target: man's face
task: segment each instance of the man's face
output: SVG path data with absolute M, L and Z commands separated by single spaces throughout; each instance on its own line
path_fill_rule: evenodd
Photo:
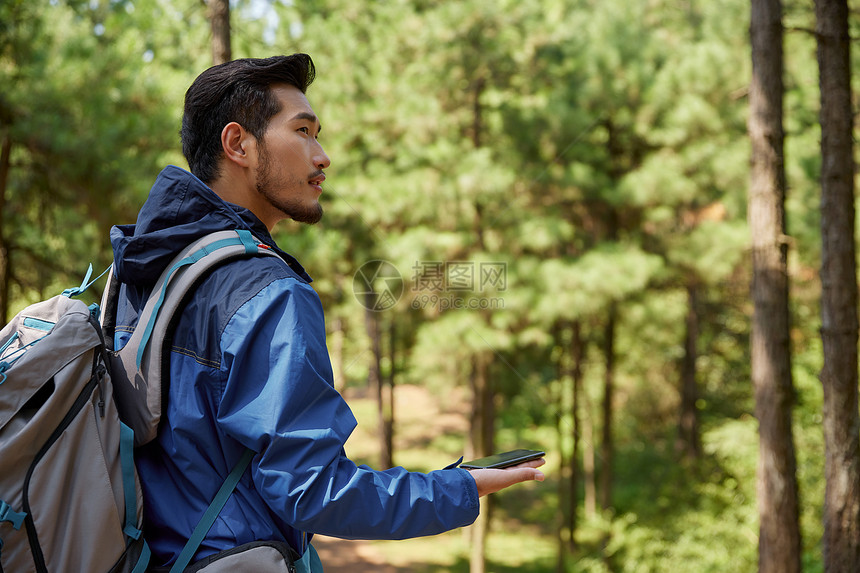
M 287 217 L 300 222 L 314 224 L 322 218 L 323 210 L 318 200 L 322 192 L 321 184 L 325 179 L 323 172 L 331 163 L 317 139 L 320 129 L 320 123 L 304 94 L 293 86 L 281 85 L 272 87 L 272 93 L 281 102 L 281 111 L 272 117 L 266 131 L 258 143 L 258 160 L 256 174 L 256 189 L 275 220 Z

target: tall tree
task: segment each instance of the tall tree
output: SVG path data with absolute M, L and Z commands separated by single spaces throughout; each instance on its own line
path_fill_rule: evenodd
M 603 349 L 604 353 L 604 391 L 602 405 L 602 434 L 600 452 L 601 465 L 600 470 L 600 501 L 602 510 L 610 510 L 612 506 L 613 462 L 615 446 L 613 436 L 613 421 L 615 416 L 614 405 L 616 351 L 615 347 L 616 325 L 618 312 L 616 303 L 612 301 L 609 305 L 604 331 Z
M 9 241 L 6 236 L 3 218 L 0 215 L 0 323 L 4 324 L 8 321 L 9 307 L 9 300 L 8 291 L 10 280 L 9 255 Z M 0 213 L 4 213 L 6 206 L 6 192 L 11 160 L 12 140 L 4 128 L 0 142 Z
M 231 38 L 230 15 L 230 5 L 229 0 L 208 0 L 208 17 L 210 21 L 211 31 L 211 38 L 212 60 L 214 66 L 232 60 Z
M 382 333 L 380 327 L 380 318 L 377 311 L 373 307 L 373 302 L 370 300 L 365 311 L 365 324 L 371 347 L 371 357 L 368 372 L 369 389 L 376 395 L 377 408 L 378 428 L 380 444 L 380 467 L 386 469 L 393 467 L 392 436 L 392 426 L 389 422 L 389 416 L 386 410 L 386 403 L 384 391 L 385 384 L 382 369 Z
M 750 30 L 752 53 L 752 72 L 748 126 L 752 151 L 748 217 L 751 230 L 753 271 L 752 292 L 754 307 L 751 340 L 752 379 L 755 397 L 755 411 L 759 424 L 759 454 L 757 488 L 760 524 L 759 541 L 759 572 L 764 573 L 792 573 L 800 571 L 801 553 L 795 455 L 792 435 L 791 412 L 793 393 L 790 355 L 786 229 L 784 208 L 786 183 L 783 149 L 783 49 L 782 6 L 780 0 L 752 0 Z
M 576 321 L 572 326 L 572 338 L 570 352 L 572 356 L 571 385 L 572 398 L 571 403 L 571 430 L 572 438 L 570 466 L 570 475 L 568 527 L 568 544 L 571 551 L 576 550 L 576 539 L 578 496 L 580 482 L 579 459 L 579 453 L 581 449 L 582 424 L 580 414 L 581 407 L 580 403 L 584 394 L 582 389 L 583 385 L 583 367 L 586 350 L 586 341 L 583 336 L 581 321 Z
M 860 456 L 858 402 L 858 333 L 855 231 L 853 133 L 853 115 L 851 98 L 850 49 L 847 0 L 815 0 L 817 51 L 820 78 L 821 170 L 821 224 L 822 242 L 821 265 L 821 333 L 824 363 L 820 376 L 824 397 L 823 410 L 826 488 L 825 492 L 823 553 L 825 570 L 832 573 L 854 571 L 860 563 Z
M 679 430 L 676 448 L 686 457 L 694 459 L 699 457 L 701 449 L 698 418 L 696 402 L 698 397 L 698 388 L 696 380 L 696 369 L 697 347 L 699 327 L 699 318 L 697 310 L 698 285 L 692 283 L 687 286 L 688 300 L 684 346 L 685 350 L 681 363 L 681 378 Z

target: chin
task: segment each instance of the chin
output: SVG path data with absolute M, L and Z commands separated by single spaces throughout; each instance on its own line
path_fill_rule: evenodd
M 298 222 L 312 225 L 318 223 L 322 218 L 324 211 L 322 207 L 319 203 L 315 203 L 314 205 L 300 210 L 293 210 L 289 215 L 291 219 Z

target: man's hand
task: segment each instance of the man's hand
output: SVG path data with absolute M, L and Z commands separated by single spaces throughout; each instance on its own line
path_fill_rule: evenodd
M 469 470 L 477 485 L 479 496 L 483 496 L 506 488 L 515 484 L 527 481 L 544 481 L 544 474 L 535 468 L 545 465 L 545 460 L 541 458 L 504 469 L 479 469 Z

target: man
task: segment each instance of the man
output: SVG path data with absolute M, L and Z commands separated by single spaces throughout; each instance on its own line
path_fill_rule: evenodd
M 115 348 L 124 345 L 159 274 L 179 251 L 197 238 L 218 230 L 247 229 L 284 259 L 257 256 L 225 263 L 202 280 L 183 309 L 175 329 L 169 367 L 170 387 L 164 418 L 157 439 L 138 450 L 137 462 L 145 500 L 146 537 L 153 551 L 155 565 L 173 563 L 226 475 L 248 447 L 257 454 L 198 550 L 196 560 L 256 540 L 286 541 L 306 563 L 313 554 L 308 541 L 314 532 L 344 538 L 395 539 L 434 534 L 472 523 L 479 511 L 478 497 L 523 481 L 543 479 L 540 460 L 509 470 L 466 470 L 453 468 L 422 474 L 395 468 L 380 472 L 357 466 L 345 456 L 343 446 L 357 422 L 335 388 L 325 341 L 323 311 L 305 270 L 294 258 L 278 249 L 269 232 L 283 218 L 313 224 L 323 216 L 319 200 L 329 160 L 318 140 L 320 124 L 304 93 L 316 73 L 309 55 L 299 54 L 265 59 L 238 60 L 210 68 L 197 78 L 187 92 L 181 137 L 191 173 L 170 165 L 159 175 L 135 225 L 113 228 L 111 237 L 115 253 L 115 272 L 122 284 Z

